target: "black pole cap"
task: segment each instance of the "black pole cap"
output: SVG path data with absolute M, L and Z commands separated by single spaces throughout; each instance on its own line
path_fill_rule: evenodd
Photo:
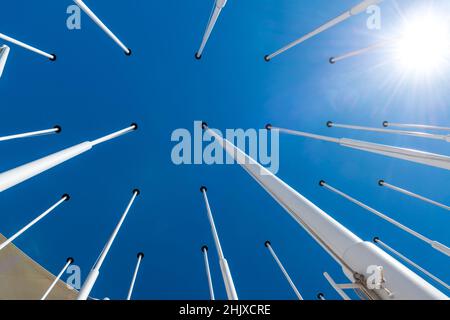
M 208 124 L 206 122 L 202 122 L 201 126 L 203 130 L 204 130 L 208 128 Z
M 203 192 L 201 193 L 206 192 L 207 192 L 207 187 L 203 186 L 200 187 L 200 192 Z
M 269 131 L 272 130 L 272 125 L 270 124 L 266 124 L 265 129 Z
M 136 189 L 133 190 L 133 194 L 137 193 L 136 194 L 137 196 L 140 195 L 141 191 L 140 190 L 136 188 Z
M 65 201 L 69 201 L 71 197 L 70 196 L 69 194 L 64 194 L 62 197 L 62 199 L 66 198 Z
M 128 49 L 128 53 L 127 51 L 124 51 L 125 55 L 130 56 L 132 55 L 132 51 L 129 47 Z
M 271 242 L 270 241 L 266 241 L 264 244 L 266 248 L 267 247 L 271 246 Z
M 322 180 L 319 182 L 319 186 L 323 187 L 326 183 L 324 180 Z
M 56 125 L 52 128 L 56 129 L 55 133 L 60 133 L 62 131 L 62 127 L 58 125 Z
M 265 55 L 264 58 L 265 61 L 268 62 L 272 59 L 269 58 L 269 55 Z
M 139 252 L 137 255 L 137 258 L 139 258 L 143 259 L 144 257 L 144 253 L 143 252 Z
M 383 127 L 388 127 L 389 123 L 388 121 L 385 121 L 382 123 Z
M 385 181 L 383 180 L 379 180 L 378 183 L 379 186 L 384 186 Z
M 202 246 L 201 251 L 204 252 L 209 250 L 209 249 L 207 245 L 203 245 L 205 246 Z
M 136 129 L 137 131 L 138 127 L 139 127 L 137 123 L 133 123 L 129 126 L 133 126 L 135 131 Z
M 374 237 L 373 240 L 373 242 L 378 243 L 376 242 L 380 241 L 380 238 L 378 237 Z
M 332 57 L 329 59 L 329 63 L 331 64 L 335 64 L 336 62 L 334 57 Z
M 54 62 L 55 61 L 57 60 L 57 56 L 55 54 L 51 54 L 52 56 L 53 57 L 49 58 L 49 60 Z
M 327 127 L 331 128 L 333 126 L 333 122 L 332 121 L 328 121 L 326 124 Z
M 203 55 L 200 55 L 197 53 L 196 52 L 194 56 L 196 60 L 201 60 L 202 56 Z
M 321 300 L 325 298 L 324 294 L 322 293 L 318 293 L 317 296 L 318 299 Z
M 67 262 L 71 264 L 75 261 L 74 260 L 72 257 L 68 257 L 66 261 Z

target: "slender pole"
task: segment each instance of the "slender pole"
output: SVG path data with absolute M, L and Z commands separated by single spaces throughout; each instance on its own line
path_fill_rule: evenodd
M 444 169 L 450 170 L 450 157 L 438 154 L 431 153 L 418 150 L 391 146 L 344 138 L 335 138 L 297 131 L 281 128 L 274 127 L 269 124 L 265 127 L 269 130 L 276 130 L 292 135 L 305 137 L 335 143 L 345 147 L 364 151 L 399 159 Z
M 438 126 L 431 125 L 413 124 L 408 124 L 394 123 L 386 121 L 384 121 L 383 124 L 384 127 L 392 127 L 405 128 L 416 129 L 433 130 L 446 131 L 450 131 L 450 127 Z
M 87 277 L 82 287 L 79 292 L 77 300 L 87 300 L 91 292 L 100 273 L 100 269 L 114 241 L 128 213 L 136 198 L 140 193 L 139 189 L 134 189 L 132 197 L 118 223 L 101 253 Z
M 61 132 L 61 128 L 62 127 L 56 126 L 54 128 L 37 131 L 30 132 L 18 134 L 11 135 L 0 137 L 0 142 L 5 141 L 17 139 L 33 137 L 41 136 L 50 134 L 59 133 Z
M 327 300 L 326 299 L 323 293 L 318 293 L 317 295 L 317 299 L 320 300 L 325 301 L 323 300 Z
M 205 267 L 208 283 L 209 290 L 210 294 L 210 298 L 213 302 L 215 299 L 214 290 L 212 280 L 209 263 L 208 256 L 208 248 L 206 245 L 201 248 L 204 258 Z
M 219 17 L 222 10 L 225 6 L 227 2 L 227 0 L 215 0 L 214 8 L 209 20 L 199 49 L 195 55 L 195 57 L 197 60 L 201 59 L 203 52 L 212 32 L 215 25 Z
M 0 251 L 10 244 L 17 238 L 30 228 L 49 214 L 53 211 L 60 205 L 64 202 L 69 200 L 70 198 L 69 194 L 64 194 L 62 198 L 44 212 L 29 223 L 12 236 L 6 240 L 1 244 L 0 245 Z
M 367 272 L 368 266 L 375 265 L 383 266 L 386 279 L 391 279 L 388 284 L 390 292 L 395 292 L 395 295 L 390 294 L 384 289 L 379 290 L 367 288 L 368 294 L 374 299 L 384 299 L 388 300 L 397 299 L 401 300 L 418 299 L 448 299 L 448 297 L 372 243 L 361 239 L 327 214 L 276 176 L 238 148 L 234 144 L 220 136 L 217 132 L 209 128 L 207 124 L 203 123 L 202 128 L 221 145 L 224 150 L 232 159 L 237 160 L 239 165 L 285 209 L 324 250 L 339 263 L 345 274 L 352 282 L 356 281 L 366 288 L 366 282 L 361 280 L 372 275 Z
M 377 237 L 373 239 L 374 242 L 378 244 L 385 249 L 389 251 L 399 257 L 404 261 L 420 271 L 446 288 L 446 289 L 450 290 L 450 286 L 446 283 L 437 277 L 435 276 L 425 269 L 421 267 L 403 255 L 399 252 L 395 250 L 391 247 L 382 241 L 380 240 L 381 239 Z
M 10 49 L 8 46 L 4 45 L 0 47 L 0 78 L 1 78 L 9 55 Z
M 23 165 L 0 174 L 0 192 L 4 191 L 25 181 L 60 164 L 90 150 L 99 143 L 105 142 L 137 129 L 137 124 L 133 124 L 127 128 L 93 141 L 87 141 L 63 150 L 42 158 Z
M 431 246 L 434 249 L 450 257 L 450 248 L 436 241 L 432 240 L 413 230 L 407 227 L 393 219 L 382 213 L 376 210 L 353 198 L 339 190 L 331 186 L 322 180 L 319 185 L 337 194 L 359 206 L 374 214 L 397 227 Z
M 272 247 L 270 241 L 266 241 L 265 244 L 269 251 L 281 270 L 289 284 L 299 300 L 304 300 L 302 296 L 295 285 L 288 273 L 279 259 Z
M 3 40 L 11 43 L 16 45 L 33 52 L 48 58 L 49 60 L 54 61 L 55 61 L 57 57 L 56 56 L 55 54 L 50 54 L 22 42 L 8 36 L 4 34 L 0 33 L 0 39 L 4 39 Z
M 375 50 L 388 45 L 393 41 L 391 38 L 390 40 L 386 40 L 380 41 L 367 47 L 349 52 L 335 57 L 331 57 L 328 61 L 332 64 L 336 64 L 335 63 L 349 58 L 358 56 Z
M 265 56 L 265 60 L 269 61 L 273 58 L 286 51 L 323 32 L 331 28 L 353 16 L 357 15 L 363 12 L 372 5 L 375 5 L 382 2 L 382 0 L 365 0 L 360 3 L 349 10 L 346 11 L 337 17 L 324 24 L 318 28 L 296 40 L 290 43 L 282 48 L 271 54 Z
M 44 294 L 41 299 L 42 300 L 46 300 L 48 296 L 58 282 L 71 264 L 74 262 L 74 259 L 70 257 L 69 257 L 66 262 L 66 263 L 63 268 L 54 280 L 50 286 Z
M 219 262 L 227 294 L 228 300 L 238 300 L 238 295 L 237 295 L 234 283 L 228 263 L 224 256 L 214 221 L 208 199 L 207 194 L 207 188 L 203 186 L 199 189 L 203 195 L 207 212 L 208 218 L 210 223 L 213 236 L 216 247 L 219 257 Z
M 127 300 L 131 300 L 131 298 L 135 284 L 135 283 L 139 269 L 141 262 L 144 257 L 144 253 L 140 252 L 137 255 L 137 263 L 134 272 L 133 276 L 128 293 L 127 298 Z
M 324 272 L 323 274 L 326 279 L 329 283 L 335 290 L 343 299 L 344 300 L 351 300 L 349 296 L 341 289 L 327 272 Z
M 74 0 L 74 1 L 80 8 L 82 10 L 91 18 L 93 22 L 103 30 L 118 46 L 120 46 L 127 56 L 131 56 L 132 52 L 129 48 L 125 46 L 119 38 L 104 24 L 88 6 L 81 0 Z
M 384 186 L 388 188 L 401 193 L 409 196 L 423 201 L 434 205 L 444 209 L 450 211 L 450 206 L 445 205 L 436 201 L 430 199 L 414 193 L 410 191 L 401 188 L 388 183 L 383 180 L 381 180 L 377 183 L 381 186 Z

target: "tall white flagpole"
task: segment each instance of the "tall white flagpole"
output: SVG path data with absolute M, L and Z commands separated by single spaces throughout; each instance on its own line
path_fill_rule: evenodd
M 119 38 L 104 24 L 88 6 L 81 0 L 74 0 L 74 1 L 80 8 L 82 10 L 92 19 L 94 23 L 102 29 L 116 44 L 120 46 L 127 56 L 131 56 L 132 52 L 129 48 L 125 46 Z
M 54 167 L 62 163 L 90 150 L 95 146 L 99 144 L 110 140 L 135 130 L 137 129 L 137 124 L 132 124 L 131 126 L 122 130 L 113 133 L 93 141 L 87 141 L 63 150 L 42 158 L 23 165 L 0 174 L 0 193 L 33 177 Z
M 70 195 L 66 194 L 62 196 L 62 198 L 44 212 L 40 215 L 34 219 L 24 227 L 17 232 L 12 236 L 0 244 L 0 251 L 2 250 L 20 236 L 26 231 L 53 211 L 60 205 L 64 202 L 70 200 Z
M 0 78 L 1 78 L 9 55 L 10 49 L 8 46 L 4 45 L 0 46 Z
M 337 194 L 359 206 L 374 214 L 397 227 L 431 246 L 434 249 L 450 257 L 450 248 L 436 241 L 432 240 L 413 230 L 407 227 L 395 220 L 380 212 L 376 210 L 353 198 L 339 190 L 331 186 L 322 180 L 319 185 Z
M 389 251 L 397 256 L 410 265 L 417 269 L 443 286 L 447 289 L 450 290 L 450 286 L 446 283 L 437 277 L 432 274 L 428 271 L 412 261 L 382 241 L 377 237 L 376 237 L 372 240 L 383 248 Z
M 131 300 L 131 297 L 134 289 L 135 283 L 142 259 L 144 258 L 144 253 L 140 252 L 137 255 L 137 263 L 134 271 L 133 276 L 128 293 L 127 298 L 127 300 Z
M 331 20 L 318 28 L 296 40 L 290 43 L 282 48 L 271 54 L 265 56 L 265 60 L 269 61 L 273 58 L 284 52 L 325 31 L 346 20 L 351 17 L 359 14 L 363 12 L 372 5 L 375 5 L 382 2 L 384 0 L 365 0 L 360 3 L 349 10 L 343 13 L 339 16 Z
M 216 247 L 219 257 L 219 262 L 227 294 L 228 300 L 238 300 L 238 297 L 232 277 L 230 269 L 227 261 L 224 256 L 219 238 L 212 214 L 207 195 L 207 188 L 203 186 L 200 189 L 200 190 L 204 198 L 206 208 L 208 217 L 210 223 L 213 236 Z
M 70 257 L 69 257 L 66 262 L 66 263 L 63 268 L 54 280 L 50 286 L 44 294 L 41 299 L 42 300 L 46 300 L 48 296 L 58 282 L 71 264 L 74 262 L 74 259 Z
M 56 61 L 56 55 L 47 53 L 41 50 L 31 46 L 27 44 L 17 40 L 4 34 L 0 33 L 0 39 L 4 39 L 3 40 L 11 43 L 16 45 L 45 57 L 52 61 Z
M 448 299 L 448 297 L 437 289 L 372 243 L 362 240 L 304 197 L 297 192 L 230 142 L 222 137 L 213 130 L 209 129 L 207 124 L 203 123 L 202 127 L 210 135 L 216 139 L 230 157 L 235 160 L 298 222 L 315 241 L 341 265 L 346 276 L 353 282 L 360 283 L 364 287 L 367 294 L 382 299 L 397 299 L 401 300 L 416 299 Z M 394 296 L 385 290 L 369 289 L 364 279 L 370 276 L 367 272 L 367 268 L 372 265 L 383 266 L 385 275 L 390 280 L 386 284 L 391 292 L 395 292 Z
M 281 262 L 273 249 L 271 244 L 270 241 L 266 241 L 265 244 L 272 256 L 284 275 L 289 284 L 299 300 L 304 300 L 302 296 L 295 285 L 288 273 Z
M 414 129 L 433 130 L 446 131 L 450 131 L 450 127 L 438 126 L 433 125 L 413 124 L 408 124 L 396 123 L 385 121 L 383 123 L 383 127 L 392 127 L 405 128 Z
M 331 64 L 335 64 L 335 63 L 349 58 L 354 57 L 373 51 L 377 49 L 385 46 L 388 45 L 394 41 L 391 39 L 389 40 L 383 40 L 371 45 L 364 48 L 352 51 L 338 56 L 332 57 L 328 60 Z
M 18 134 L 11 135 L 0 137 L 0 142 L 5 141 L 24 138 L 34 137 L 51 134 L 56 133 L 60 133 L 62 129 L 61 128 L 60 126 L 55 126 L 54 128 L 48 129 L 30 132 Z
M 207 277 L 209 290 L 211 300 L 215 300 L 214 288 L 213 287 L 212 279 L 211 275 L 209 262 L 208 257 L 208 248 L 205 244 L 201 249 L 203 254 L 204 259 L 205 269 Z
M 383 180 L 381 180 L 377 183 L 381 186 L 384 186 L 390 189 L 401 193 L 420 200 L 450 211 L 450 206 L 448 206 L 438 202 L 412 192 L 388 183 Z
M 100 255 L 94 265 L 87 277 L 82 287 L 79 292 L 77 300 L 87 300 L 89 297 L 90 292 L 91 292 L 100 273 L 100 269 L 114 241 L 128 213 L 136 198 L 140 193 L 139 189 L 134 189 L 132 197 L 118 223 L 105 246 L 101 252 Z
M 277 130 L 284 133 L 292 135 L 305 137 L 335 143 L 345 147 L 351 148 L 395 158 L 409 161 L 440 168 L 450 170 L 450 157 L 438 154 L 431 153 L 418 150 L 391 146 L 344 138 L 336 138 L 314 134 L 282 128 L 274 127 L 269 124 L 265 126 L 267 130 Z
M 215 0 L 215 2 L 214 7 L 209 20 L 199 49 L 195 55 L 195 57 L 197 60 L 201 59 L 203 52 L 212 32 L 215 25 L 219 17 L 222 10 L 225 6 L 227 2 L 227 0 Z

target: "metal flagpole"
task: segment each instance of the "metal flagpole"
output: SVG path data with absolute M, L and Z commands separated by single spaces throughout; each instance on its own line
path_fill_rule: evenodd
M 302 296 L 295 285 L 288 273 L 279 259 L 272 247 L 270 241 L 266 241 L 265 244 L 275 261 L 276 262 L 283 273 L 286 279 L 295 293 L 298 299 L 300 300 L 304 300 Z
M 55 126 L 54 128 L 37 131 L 30 132 L 18 134 L 11 135 L 0 137 L 0 142 L 5 141 L 24 138 L 33 137 L 51 134 L 56 133 L 60 133 L 61 131 L 61 127 L 59 126 Z
M 100 269 L 114 241 L 128 213 L 136 198 L 140 193 L 139 189 L 134 189 L 132 197 L 118 223 L 101 253 L 87 277 L 82 287 L 79 292 L 77 300 L 87 300 L 91 292 L 100 273 Z
M 275 127 L 274 127 L 269 124 L 265 126 L 267 130 L 276 130 L 292 135 L 300 136 L 335 143 L 345 147 L 351 148 L 395 158 L 409 161 L 440 168 L 450 170 L 450 157 L 442 155 L 417 150 L 391 146 L 344 138 L 336 138 L 319 135 L 298 131 Z
M 82 10 L 93 20 L 93 22 L 99 26 L 116 44 L 120 46 L 127 56 L 130 56 L 132 53 L 132 51 L 122 43 L 116 35 L 106 26 L 86 4 L 81 0 L 74 0 L 74 1 L 80 8 Z
M 384 186 L 388 188 L 404 194 L 409 196 L 423 201 L 434 205 L 444 209 L 450 211 L 450 206 L 445 205 L 438 202 L 422 196 L 409 191 L 398 187 L 388 183 L 383 180 L 381 180 L 377 183 L 381 186 Z
M 396 127 L 403 128 L 418 129 L 431 130 L 450 131 L 450 127 L 436 126 L 432 125 L 412 124 L 408 124 L 394 123 L 386 121 L 384 121 L 383 124 L 384 127 Z
M 0 33 L 0 39 L 2 39 L 6 41 L 14 44 L 28 50 L 43 56 L 47 58 L 52 61 L 56 61 L 56 55 L 47 53 L 41 50 L 24 43 L 8 36 L 4 34 Z
M 207 124 L 203 123 L 202 128 L 219 143 L 231 158 L 237 161 L 245 170 L 251 176 L 299 223 L 314 240 L 342 266 L 344 273 L 351 281 L 359 284 L 364 289 L 366 294 L 379 299 L 398 299 L 402 300 L 415 299 L 448 299 L 448 297 L 437 289 L 372 243 L 362 240 L 304 197 L 297 192 L 230 142 L 222 137 L 213 130 L 209 129 Z M 367 272 L 367 268 L 374 265 L 384 267 L 384 273 L 389 280 L 385 285 L 389 286 L 389 292 L 395 292 L 394 296 L 385 289 L 369 289 L 364 278 L 371 276 Z
M 208 218 L 210 223 L 213 236 L 216 247 L 219 257 L 219 262 L 227 294 L 228 300 L 238 300 L 238 297 L 227 260 L 225 259 L 217 232 L 212 214 L 207 195 L 207 188 L 203 186 L 199 189 L 203 195 L 207 212 Z
M 10 49 L 8 46 L 4 45 L 0 46 L 0 78 L 1 78 L 9 55 Z
M 42 297 L 41 300 L 46 300 L 46 299 L 55 286 L 61 278 L 68 268 L 74 261 L 74 259 L 70 257 L 69 257 L 66 262 L 65 266 L 63 268 L 52 283 L 45 293 Z
M 64 162 L 90 150 L 95 146 L 99 144 L 110 140 L 135 130 L 137 129 L 137 124 L 133 124 L 129 127 L 111 134 L 93 141 L 87 141 L 63 150 L 42 158 L 23 165 L 0 174 L 0 192 L 4 191 L 31 178 L 56 166 Z
M 215 299 L 214 290 L 212 280 L 209 263 L 208 256 L 208 248 L 205 244 L 201 249 L 204 257 L 205 268 L 207 277 L 209 290 L 210 294 L 210 299 L 214 301 Z
M 373 240 L 373 241 L 378 244 L 385 249 L 389 251 L 399 257 L 404 261 L 420 271 L 437 282 L 443 286 L 447 289 L 450 290 L 450 286 L 429 272 L 425 269 L 421 267 L 397 251 L 392 248 L 382 241 L 377 237 L 376 236 Z
M 127 300 L 131 300 L 131 298 L 133 291 L 135 283 L 139 269 L 141 262 L 144 257 L 144 253 L 140 252 L 137 255 L 137 262 L 133 276 L 128 293 L 127 298 Z
M 269 61 L 273 58 L 295 46 L 300 44 L 309 39 L 321 33 L 342 22 L 355 15 L 357 15 L 363 12 L 372 5 L 375 5 L 382 2 L 384 0 L 365 0 L 360 3 L 349 10 L 345 12 L 339 16 L 331 20 L 318 28 L 298 39 L 290 43 L 284 47 L 271 54 L 265 56 L 265 60 Z
M 407 227 L 393 219 L 382 213 L 376 210 L 353 198 L 339 190 L 331 186 L 322 180 L 319 185 L 341 196 L 359 206 L 374 214 L 404 231 L 424 242 L 428 244 L 434 249 L 450 257 L 450 248 L 436 241 L 432 240 L 413 230 Z
M 215 25 L 219 17 L 222 10 L 225 6 L 227 2 L 227 0 L 215 0 L 213 11 L 207 25 L 201 44 L 199 49 L 195 55 L 195 57 L 197 60 L 201 59 L 203 52 L 212 32 Z
M 332 64 L 336 64 L 335 63 L 346 59 L 364 54 L 385 46 L 389 44 L 394 41 L 391 38 L 390 40 L 386 40 L 380 41 L 367 47 L 349 52 L 335 57 L 331 57 L 328 61 Z
M 29 223 L 12 236 L 0 244 L 0 251 L 2 250 L 11 243 L 17 238 L 30 228 L 49 214 L 64 202 L 70 200 L 70 195 L 66 194 L 61 197 L 62 198 L 44 212 Z

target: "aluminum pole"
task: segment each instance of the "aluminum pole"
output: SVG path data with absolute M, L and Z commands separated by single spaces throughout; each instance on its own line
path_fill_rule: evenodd
M 28 224 L 2 243 L 0 245 L 0 251 L 2 250 L 20 236 L 26 231 L 53 211 L 60 205 L 64 202 L 70 200 L 70 195 L 66 194 L 62 196 L 62 198 L 44 212 L 29 223 Z
M 60 164 L 90 150 L 95 146 L 99 144 L 110 140 L 135 130 L 137 129 L 137 124 L 133 124 L 129 127 L 93 141 L 87 141 L 69 148 L 63 150 L 42 158 L 23 165 L 0 174 L 0 193 L 27 180 Z
M 203 186 L 200 189 L 204 199 L 208 217 L 210 223 L 213 236 L 216 247 L 219 257 L 219 262 L 227 294 L 228 300 L 238 300 L 238 296 L 235 287 L 234 283 L 228 263 L 224 256 L 221 245 L 212 214 L 207 195 L 207 188 Z
M 272 247 L 270 241 L 266 241 L 265 244 L 272 256 L 284 275 L 289 284 L 299 300 L 304 300 L 302 296 L 295 285 L 288 273 L 279 259 Z
M 41 299 L 42 300 L 46 300 L 48 296 L 58 282 L 71 264 L 74 262 L 74 259 L 70 257 L 69 257 L 66 262 L 65 266 L 63 268 L 54 280 L 50 286 L 44 294 Z
M 22 42 L 8 36 L 4 34 L 0 33 L 0 39 L 4 39 L 3 40 L 11 43 L 16 45 L 45 57 L 52 61 L 55 61 L 57 57 L 56 56 L 55 54 L 50 54 Z
M 397 227 L 431 246 L 434 249 L 450 257 L 450 248 L 436 241 L 432 240 L 413 230 L 405 226 L 397 221 L 378 211 L 351 197 L 343 192 L 331 186 L 322 180 L 319 185 L 337 194 L 359 206 L 374 214 Z
M 384 121 L 383 124 L 384 127 L 394 127 L 405 128 L 416 129 L 433 130 L 446 131 L 450 131 L 450 127 L 438 126 L 431 125 L 413 124 L 408 124 L 394 123 L 386 121 Z
M 61 127 L 59 126 L 55 126 L 54 128 L 37 131 L 30 132 L 18 134 L 11 135 L 0 137 L 0 142 L 17 139 L 33 137 L 41 136 L 50 134 L 59 133 L 61 132 Z
M 127 300 L 131 300 L 131 298 L 135 284 L 135 283 L 142 259 L 144 258 L 144 253 L 140 252 L 137 255 L 137 263 L 134 272 L 133 276 L 128 293 L 127 298 Z
M 80 8 L 82 10 L 91 18 L 93 22 L 103 30 L 118 46 L 120 46 L 127 56 L 130 56 L 132 53 L 132 51 L 122 43 L 122 42 L 96 15 L 82 0 L 74 0 L 74 1 Z
M 208 248 L 206 245 L 201 248 L 204 258 L 205 267 L 208 283 L 209 290 L 210 296 L 210 298 L 213 302 L 215 299 L 214 290 L 212 280 L 209 263 L 208 256 Z
M 0 46 L 0 78 L 1 78 L 9 55 L 10 49 L 8 46 L 4 45 L 2 46 Z
M 273 58 L 286 51 L 323 32 L 355 15 L 357 15 L 365 11 L 369 7 L 380 3 L 384 0 L 365 0 L 360 3 L 349 10 L 348 10 L 339 16 L 331 20 L 318 28 L 296 40 L 290 43 L 284 47 L 271 54 L 265 56 L 264 59 L 269 62 Z
M 341 265 L 346 276 L 353 282 L 359 282 L 362 287 L 366 285 L 364 278 L 371 276 L 367 272 L 368 266 L 383 266 L 390 292 L 395 292 L 394 296 L 385 290 L 371 289 L 367 288 L 368 292 L 375 298 L 391 300 L 392 299 L 406 300 L 411 299 L 448 299 L 447 296 L 387 254 L 371 242 L 362 240 L 304 197 L 297 192 L 230 142 L 222 137 L 213 130 L 209 129 L 207 124 L 203 123 L 202 128 L 219 143 L 231 158 L 237 160 L 239 165 L 265 189 L 307 232 L 315 241 Z
M 358 56 L 375 50 L 383 47 L 390 44 L 393 40 L 392 39 L 390 40 L 386 40 L 380 41 L 376 43 L 361 49 L 355 50 L 335 57 L 331 57 L 328 61 L 332 64 L 336 64 L 335 63 L 349 58 Z
M 79 292 L 77 300 L 87 300 L 91 292 L 100 273 L 100 269 L 114 241 L 128 213 L 136 198 L 140 193 L 139 189 L 134 189 L 132 197 L 118 223 L 101 253 L 87 277 L 82 287 Z

